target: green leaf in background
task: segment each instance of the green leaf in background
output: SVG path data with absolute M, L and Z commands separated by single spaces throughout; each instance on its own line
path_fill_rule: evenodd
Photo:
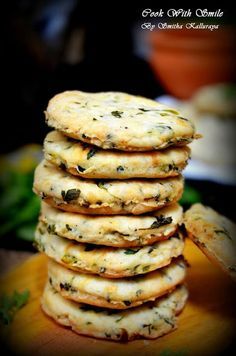
M 185 206 L 189 206 L 195 203 L 203 201 L 202 200 L 202 196 L 200 192 L 199 191 L 188 184 L 185 184 L 183 195 L 180 201 L 179 202 L 180 204 Z
M 17 228 L 16 233 L 17 237 L 23 240 L 32 242 L 34 240 L 34 236 L 36 228 L 36 224 L 38 223 L 31 223 L 33 224 L 28 224 L 24 226 Z
M 36 223 L 40 208 L 40 199 L 32 192 L 33 176 L 32 172 L 28 173 L 13 173 L 9 173 L 9 177 L 8 184 L 3 187 L 0 180 L 0 185 L 2 192 L 2 198 L 0 204 L 0 236 L 3 236 L 12 232 L 17 232 L 18 228 L 26 228 L 17 233 L 17 236 L 24 239 L 29 240 L 29 234 L 27 229 L 27 225 L 31 226 Z M 33 241 L 34 236 L 32 233 L 31 241 Z M 24 235 L 24 231 L 27 231 L 27 235 Z
M 5 294 L 0 297 L 0 320 L 3 324 L 7 325 L 11 323 L 14 317 L 16 312 L 24 306 L 27 302 L 29 298 L 30 294 L 29 290 L 25 290 L 21 293 L 17 291 L 16 291 L 11 295 L 5 295 Z
M 37 221 L 40 208 L 40 199 L 33 193 L 32 189 L 34 173 L 34 170 L 41 156 L 41 146 L 28 145 L 0 159 L 0 164 L 2 173 L 0 177 L 0 192 L 1 196 L 0 205 L 0 237 L 7 238 L 15 236 L 27 241 L 34 241 L 34 231 Z
M 13 207 L 12 213 L 9 213 L 8 219 L 0 225 L 0 236 L 4 235 L 12 231 L 13 230 L 17 230 L 17 228 L 23 226 L 21 225 L 27 226 L 29 223 L 31 227 L 34 220 L 36 222 L 39 213 L 40 205 L 40 201 L 38 197 L 33 195 L 32 196 L 32 197 L 19 206 Z M 32 239 L 33 241 L 33 236 Z

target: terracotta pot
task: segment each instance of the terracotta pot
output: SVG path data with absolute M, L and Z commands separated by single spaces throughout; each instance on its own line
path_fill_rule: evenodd
M 209 84 L 224 82 L 232 82 L 235 78 L 235 53 L 234 40 L 235 32 L 230 28 L 225 28 L 212 31 L 208 30 L 186 29 L 159 30 L 151 32 L 149 36 L 150 44 L 150 54 L 149 61 L 157 78 L 163 85 L 166 91 L 178 98 L 185 99 L 191 97 L 194 92 L 200 87 Z

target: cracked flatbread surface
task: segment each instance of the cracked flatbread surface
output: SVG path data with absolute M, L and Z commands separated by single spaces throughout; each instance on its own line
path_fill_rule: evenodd
M 39 223 L 35 236 L 35 243 L 38 249 L 59 263 L 70 269 L 85 273 L 99 274 L 106 277 L 111 278 L 129 277 L 139 274 L 143 274 L 165 266 L 169 264 L 173 258 L 180 256 L 183 252 L 184 246 L 184 241 L 180 234 L 176 234 L 168 239 L 154 244 L 150 246 L 146 246 L 137 248 L 115 248 L 103 246 L 73 242 L 70 240 L 57 236 L 53 232 L 49 232 L 43 223 Z
M 182 195 L 184 182 L 182 176 L 163 179 L 150 179 L 112 180 L 104 181 L 85 179 L 73 176 L 56 167 L 44 159 L 38 166 L 35 171 L 34 184 L 33 188 L 35 193 L 42 197 L 47 203 L 60 209 L 73 212 L 85 214 L 131 214 L 138 215 L 150 211 L 154 211 L 162 207 L 178 201 Z
M 113 150 L 105 150 L 70 138 L 57 131 L 52 131 L 46 137 L 44 143 L 44 150 L 45 158 L 52 163 L 74 175 L 86 178 L 113 179 L 144 178 L 164 178 L 178 175 L 186 167 L 190 154 L 190 150 L 187 146 L 179 147 L 171 147 L 164 150 L 143 152 L 128 152 Z
M 138 306 L 148 301 L 153 301 L 157 298 L 169 292 L 185 280 L 187 267 L 182 257 L 172 261 L 170 265 L 144 275 L 130 278 L 109 279 L 89 274 L 83 274 L 68 269 L 57 263 L 49 259 L 48 268 L 48 277 L 51 285 L 56 290 L 64 297 L 78 302 L 103 307 L 115 309 L 125 309 Z
M 178 287 L 171 293 L 154 301 L 135 308 L 122 311 L 118 310 L 105 309 L 84 304 L 80 304 L 64 298 L 47 282 L 41 301 L 42 308 L 46 314 L 62 325 L 71 327 L 73 331 L 83 335 L 92 336 L 98 338 L 113 340 L 117 341 L 121 340 L 126 341 L 139 338 L 154 339 L 172 331 L 177 328 L 177 320 L 176 315 L 179 314 L 184 307 L 188 296 L 187 290 L 185 286 Z
M 149 245 L 157 241 L 166 239 L 174 234 L 180 224 L 182 223 L 183 211 L 182 207 L 176 203 L 170 205 L 148 215 L 135 216 L 129 215 L 128 216 L 122 215 L 105 216 L 101 215 L 95 216 L 67 212 L 54 208 L 42 201 L 39 220 L 45 224 L 48 231 L 52 231 L 56 234 L 63 237 L 83 243 L 89 243 L 117 247 L 131 247 Z
M 107 149 L 117 149 L 127 151 L 146 151 L 150 150 L 161 149 L 171 145 L 185 145 L 193 140 L 195 134 L 195 130 L 191 121 L 182 117 L 179 112 L 157 102 L 152 100 L 119 92 L 86 93 L 79 91 L 66 91 L 55 96 L 50 100 L 47 109 L 45 113 L 47 124 L 73 138 Z

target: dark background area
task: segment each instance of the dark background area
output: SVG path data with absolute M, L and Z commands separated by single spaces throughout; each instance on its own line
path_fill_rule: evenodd
M 112 2 L 107 6 L 100 2 L 78 1 L 73 0 L 63 1 L 47 0 L 49 1 L 16 1 L 6 13 L 3 43 L 3 63 L 2 68 L 6 77 L 4 84 L 4 105 L 7 109 L 7 119 L 2 120 L 6 126 L 4 130 L 12 138 L 5 140 L 1 148 L 3 152 L 7 152 L 25 143 L 32 142 L 42 143 L 47 128 L 44 122 L 43 110 L 45 110 L 48 100 L 55 94 L 62 91 L 77 89 L 85 91 L 122 91 L 154 98 L 164 92 L 155 78 L 147 62 L 135 55 L 133 49 L 132 29 L 135 23 L 141 16 L 139 10 L 125 7 L 125 11 L 120 2 Z M 77 52 L 73 61 L 69 58 L 71 51 Z

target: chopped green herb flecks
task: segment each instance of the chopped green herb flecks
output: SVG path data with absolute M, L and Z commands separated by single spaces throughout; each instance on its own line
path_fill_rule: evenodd
M 85 171 L 86 169 L 79 165 L 77 167 L 78 172 L 82 172 L 81 173 Z
M 171 113 L 175 115 L 179 115 L 179 112 L 175 111 L 177 110 L 169 109 L 165 109 L 162 111 L 166 112 Z
M 168 318 L 164 318 L 163 320 L 168 324 L 172 326 L 173 328 L 175 325 L 172 320 Z
M 62 258 L 62 262 L 63 262 L 67 264 L 72 264 L 77 263 L 78 260 L 77 259 L 75 256 L 67 254 L 65 254 Z
M 107 190 L 105 186 L 105 182 L 101 180 L 96 182 L 97 186 L 101 189 Z
M 63 290 L 73 292 L 77 292 L 77 289 L 73 287 L 72 286 L 70 283 L 66 282 L 64 283 L 60 283 L 60 289 Z
M 160 195 L 161 194 L 157 194 L 155 197 L 155 201 L 159 201 Z
M 158 109 L 151 109 L 139 108 L 137 109 L 143 112 L 151 112 L 149 111 L 155 112 L 159 112 L 162 110 Z
M 180 119 L 188 122 L 189 120 L 186 118 L 179 116 L 177 117 Z
M 87 154 L 87 160 L 88 160 L 96 154 L 97 150 L 98 149 L 94 148 L 90 150 Z
M 166 125 L 158 125 L 154 127 L 156 128 L 154 129 L 156 129 L 162 133 L 166 131 L 170 131 L 173 132 L 173 130 L 170 126 Z
M 164 271 L 166 270 L 161 269 L 160 268 L 159 273 L 162 275 L 168 280 L 172 281 L 172 279 L 168 274 L 168 273 Z
M 161 111 L 160 116 L 165 117 L 165 116 L 169 116 L 169 114 L 167 113 L 162 112 Z
M 16 312 L 24 306 L 27 302 L 29 298 L 30 294 L 29 290 L 24 290 L 23 292 L 13 291 L 15 292 L 11 295 L 4 295 L 6 294 L 1 295 L 0 300 L 0 322 L 1 322 L 6 325 L 10 324 L 12 322 Z
M 143 272 L 147 272 L 150 268 L 150 266 L 148 265 L 146 266 L 145 266 L 142 268 Z
M 163 169 L 165 172 L 176 171 L 174 172 L 179 172 L 179 168 L 176 164 L 172 163 L 173 164 L 169 164 L 163 167 L 165 168 Z
M 40 227 L 37 228 L 40 234 L 43 235 L 44 234 L 44 230 Z
M 136 292 L 136 296 L 139 297 L 143 292 L 143 290 L 142 289 L 138 289 Z
M 47 196 L 44 192 L 40 192 L 40 196 L 43 201 Z
M 39 240 L 35 240 L 33 243 L 33 245 L 37 250 L 41 252 L 45 252 L 45 248 L 44 244 L 40 241 Z
M 125 316 L 122 316 L 118 318 L 115 322 L 117 323 L 121 321 L 124 317 Z
M 148 328 L 148 334 L 150 335 L 151 334 L 151 330 L 152 324 L 143 324 L 142 327 L 144 328 Z
M 72 228 L 68 225 L 70 224 L 66 224 L 66 227 L 67 231 L 72 231 Z
M 140 108 L 138 108 L 139 110 L 143 112 L 147 112 L 152 111 L 150 109 Z
M 114 117 L 121 118 L 123 113 L 122 111 L 112 111 L 111 113 Z
M 124 167 L 120 165 L 121 166 L 119 166 L 116 168 L 117 172 L 123 172 L 124 171 Z
M 154 221 L 150 227 L 152 229 L 159 228 L 161 226 L 166 225 L 172 223 L 173 220 L 172 217 L 165 217 L 162 215 L 160 215 L 155 217 L 156 221 Z
M 140 265 L 139 263 L 138 265 L 134 266 L 133 270 L 134 274 L 137 274 L 137 271 Z
M 214 231 L 217 235 L 222 234 L 223 234 L 231 240 L 232 240 L 232 238 L 229 233 L 225 228 L 218 230 L 214 230 Z
M 128 249 L 125 250 L 124 254 L 128 255 L 132 255 L 137 253 L 140 249 L 135 249 L 137 250 L 133 249 L 128 248 Z
M 78 198 L 81 192 L 79 189 L 70 189 L 67 191 L 62 190 L 61 193 L 62 197 L 64 201 L 69 202 Z
M 49 234 L 54 234 L 55 232 L 55 224 L 50 224 L 48 225 L 47 226 L 47 230 Z
M 179 267 L 184 269 L 186 267 L 185 263 L 181 262 L 179 262 L 178 265 Z

